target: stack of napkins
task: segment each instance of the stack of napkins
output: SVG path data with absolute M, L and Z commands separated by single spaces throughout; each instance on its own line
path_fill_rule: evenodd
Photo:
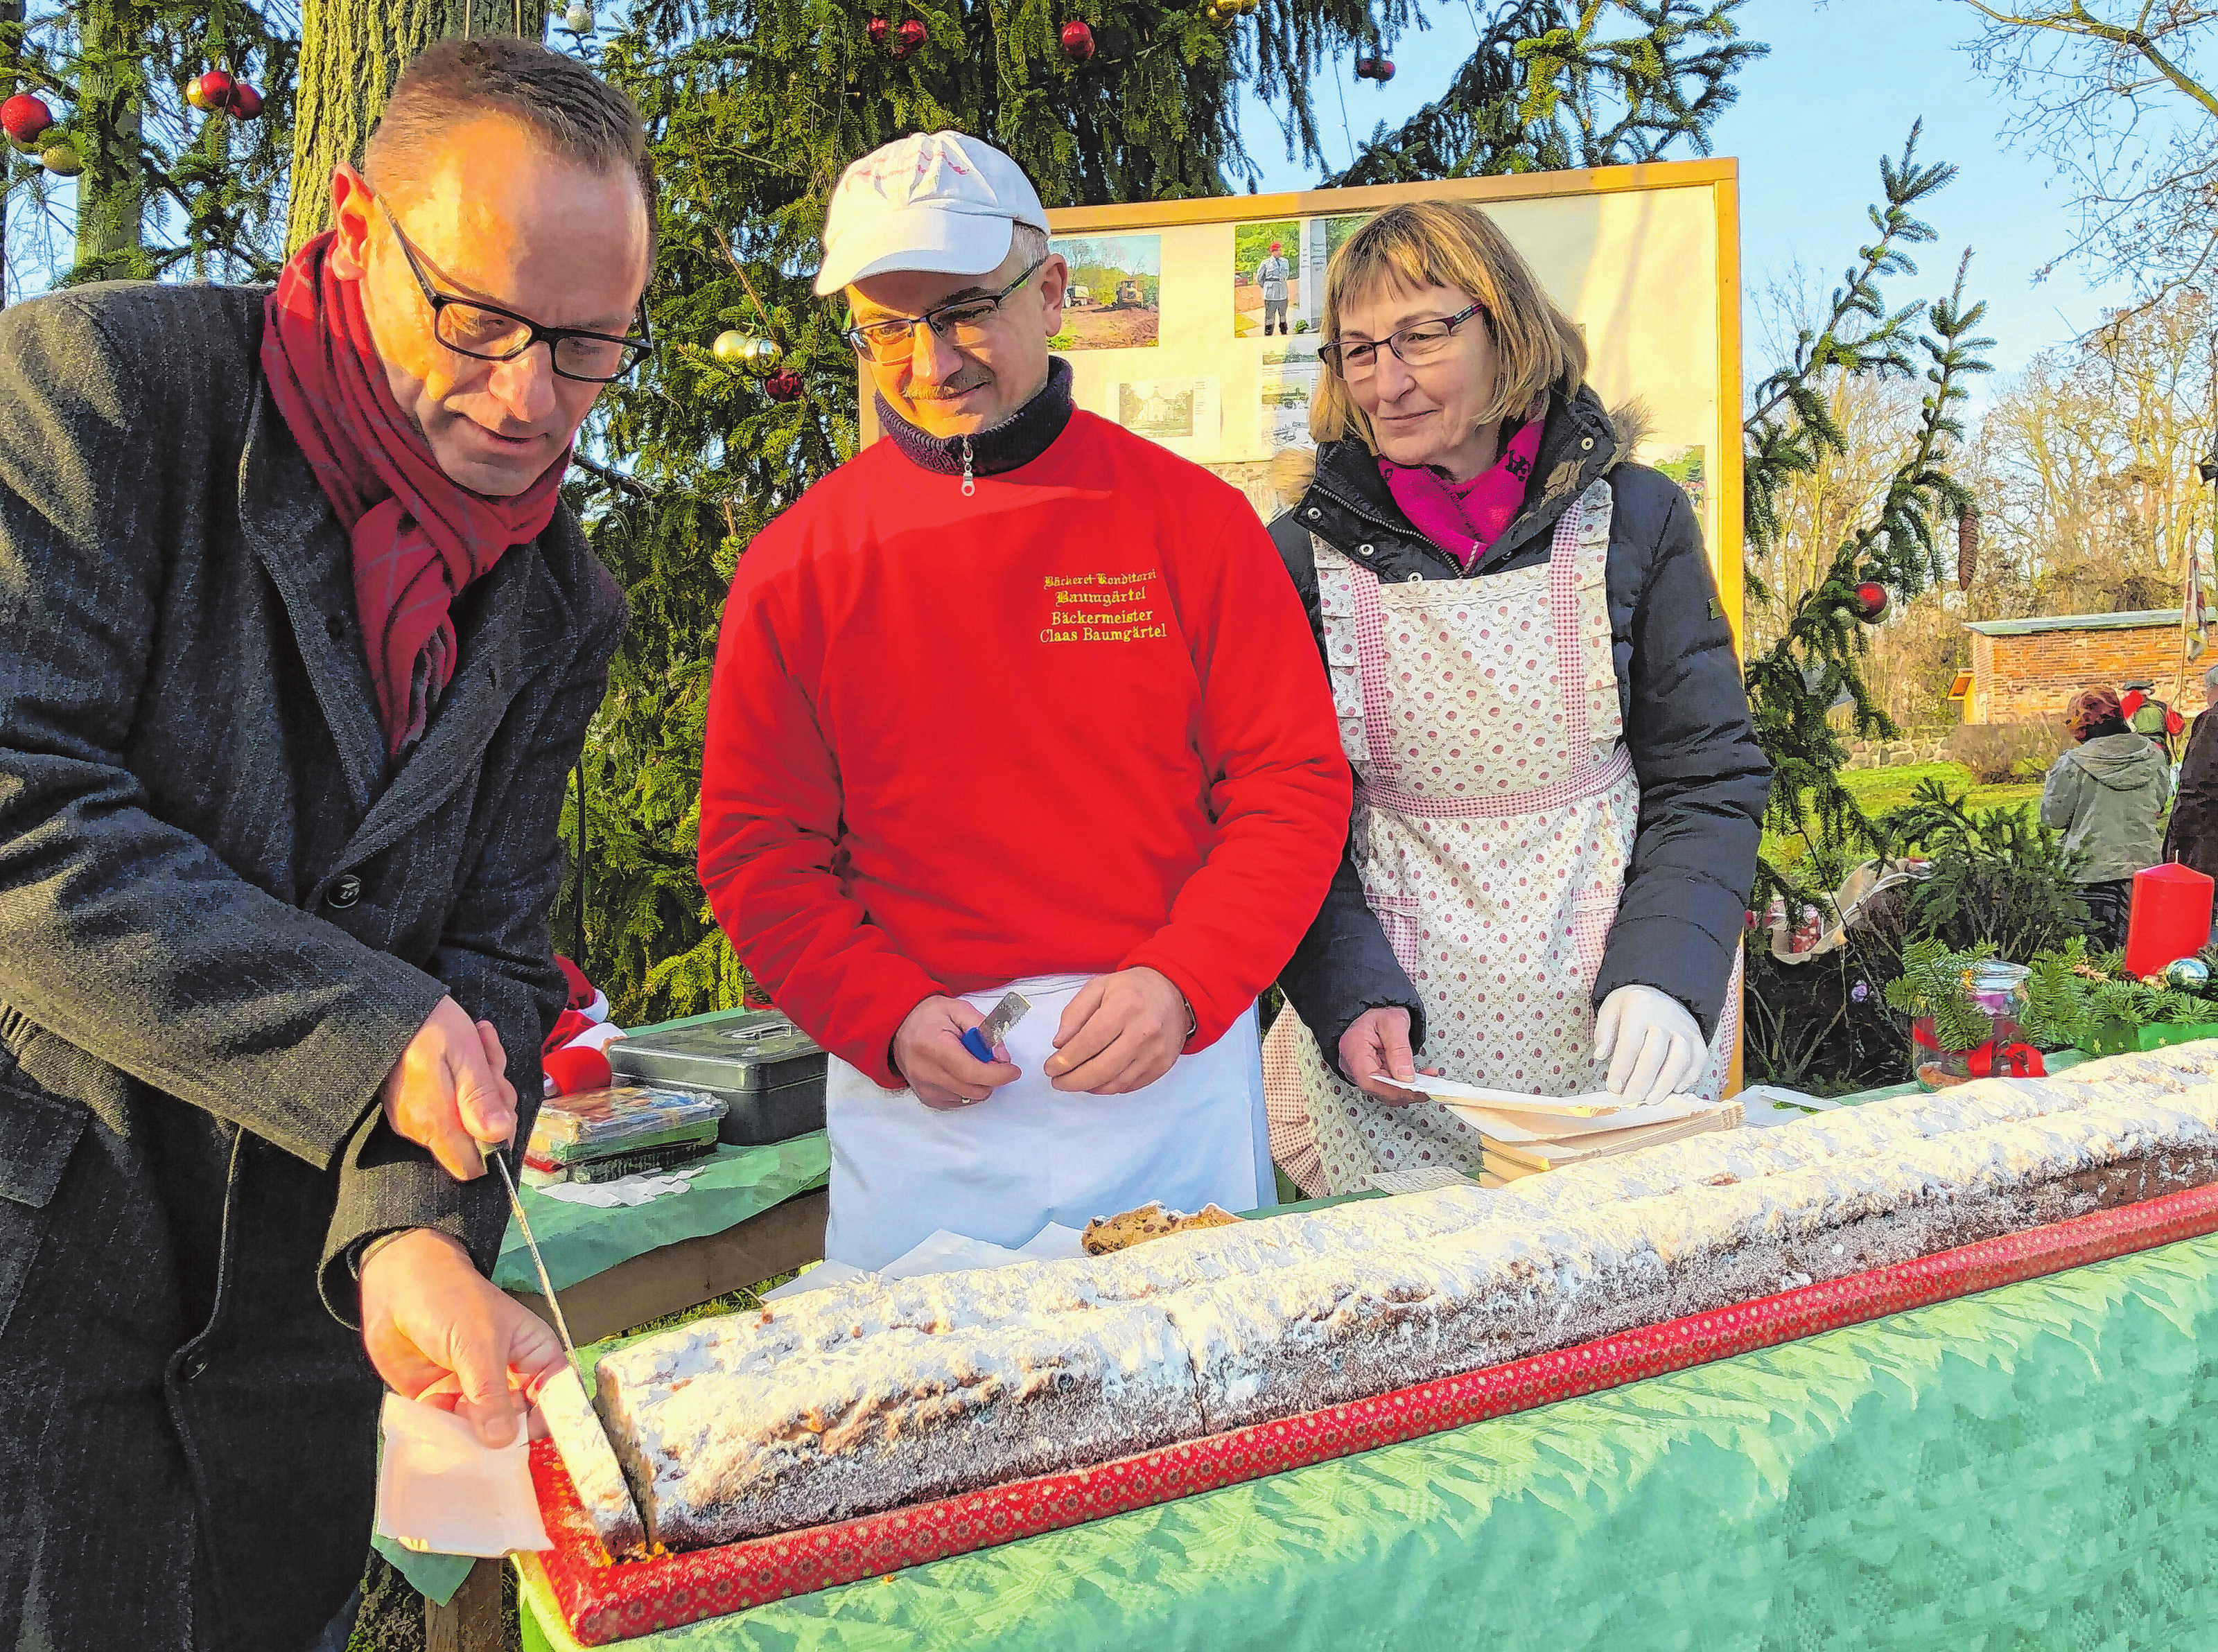
M 1737 1099 L 1713 1103 L 1694 1096 L 1675 1095 L 1660 1103 L 1631 1106 L 1607 1091 L 1563 1098 L 1534 1096 L 1427 1076 L 1415 1081 L 1424 1094 L 1447 1106 L 1480 1132 L 1482 1145 L 1481 1186 L 1493 1186 L 1564 1165 L 1620 1154 L 1705 1132 L 1733 1129 L 1743 1123 L 1744 1110 Z

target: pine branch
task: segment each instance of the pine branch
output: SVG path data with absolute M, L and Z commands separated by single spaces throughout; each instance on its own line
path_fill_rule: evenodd
M 1655 159 L 1677 141 L 1704 153 L 1715 118 L 1738 97 L 1731 79 L 1745 63 L 1767 53 L 1769 47 L 1741 39 L 1730 16 L 1745 0 L 1585 0 L 1574 17 L 1561 0 L 1504 0 L 1444 96 L 1394 129 L 1379 126 L 1348 169 L 1327 180 L 1329 187 L 1604 165 Z M 1639 30 L 1622 38 L 1602 39 L 1597 32 L 1609 13 L 1622 13 Z
M 1824 325 L 1800 332 L 1792 360 L 1758 385 L 1756 410 L 1746 420 L 1744 526 L 1750 590 L 1767 595 L 1754 560 L 1776 542 L 1781 526 L 1775 500 L 1794 477 L 1814 471 L 1825 453 L 1845 447 L 1818 384 L 1825 374 L 1909 378 L 1923 353 L 1927 385 L 1916 437 L 1870 517 L 1837 546 L 1824 574 L 1796 603 L 1770 647 L 1750 659 L 1744 671 L 1758 739 L 1775 766 L 1769 809 L 1771 826 L 1819 841 L 1811 871 L 1825 882 L 1856 847 L 1883 848 L 1885 840 L 1839 779 L 1848 755 L 1828 713 L 1845 694 L 1854 731 L 1865 737 L 1892 735 L 1894 727 L 1866 684 L 1859 664 L 1864 645 L 1855 587 L 1873 579 L 1909 597 L 1942 579 L 1939 526 L 1960 516 L 1971 497 L 1947 467 L 1961 438 L 1965 377 L 1989 369 L 1979 355 L 1992 341 L 1973 336 L 1986 307 L 1965 300 L 1970 253 L 1963 255 L 1948 298 L 1889 310 L 1879 283 L 1884 275 L 1916 273 L 1906 247 L 1934 239 L 1934 231 L 1909 211 L 1955 176 L 1953 165 L 1918 163 L 1914 126 L 1899 162 L 1881 158 L 1883 206 L 1870 209 L 1875 235 L 1836 291 Z M 1825 900 L 1825 891 L 1797 888 L 1768 860 L 1759 867 L 1759 893 L 1791 890 L 1796 900 Z M 1873 324 L 1859 333 L 1856 317 Z

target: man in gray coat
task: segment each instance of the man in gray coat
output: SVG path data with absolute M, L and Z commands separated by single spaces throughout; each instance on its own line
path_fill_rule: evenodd
M 1274 240 L 1269 244 L 1268 257 L 1260 262 L 1254 276 L 1263 300 L 1265 337 L 1270 336 L 1274 330 L 1280 335 L 1287 334 L 1287 312 L 1291 272 L 1289 263 L 1282 255 L 1282 243 Z
M 515 1438 L 518 1403 L 561 1359 L 552 1333 L 486 1281 L 507 1215 L 479 1151 L 527 1131 L 540 1088 L 539 1047 L 563 999 L 545 919 L 561 871 L 561 800 L 623 622 L 623 599 L 555 495 L 575 431 L 603 383 L 637 362 L 651 242 L 637 112 L 573 60 L 516 40 L 438 46 L 404 75 L 364 164 L 333 178 L 336 230 L 304 248 L 276 291 L 115 284 L 57 293 L 0 318 L 0 1647 L 297 1652 L 331 1631 L 360 1573 L 370 1531 L 379 1380 L 460 1410 L 491 1444 Z

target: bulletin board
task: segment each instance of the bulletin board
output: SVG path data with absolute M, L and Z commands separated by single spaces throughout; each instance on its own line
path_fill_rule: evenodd
M 1324 268 L 1331 251 L 1372 212 L 1407 200 L 1455 200 L 1482 207 L 1522 252 L 1555 300 L 1585 333 L 1589 382 L 1609 407 L 1639 398 L 1652 427 L 1635 457 L 1677 480 L 1696 504 L 1721 597 L 1738 639 L 1741 624 L 1740 312 L 1737 162 L 1723 158 L 1358 189 L 1056 209 L 1048 214 L 1054 246 L 1071 266 L 1075 293 L 1053 347 L 1073 364 L 1077 404 L 1211 468 L 1241 487 L 1267 520 L 1290 501 L 1279 493 L 1290 468 L 1271 465 L 1275 453 L 1308 446 L 1307 404 L 1317 381 Z

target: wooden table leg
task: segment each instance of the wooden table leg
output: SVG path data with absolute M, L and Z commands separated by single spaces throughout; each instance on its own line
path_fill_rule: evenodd
M 505 1631 L 502 1608 L 502 1562 L 480 1558 L 449 1601 L 443 1606 L 424 1599 L 426 1652 L 504 1652 Z

